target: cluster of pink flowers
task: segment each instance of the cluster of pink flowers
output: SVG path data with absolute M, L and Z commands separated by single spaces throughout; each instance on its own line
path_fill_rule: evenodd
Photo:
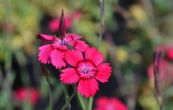
M 51 64 L 57 68 L 55 69 L 61 69 L 60 80 L 65 84 L 70 84 L 77 83 L 77 91 L 86 97 L 94 96 L 99 89 L 98 83 L 97 80 L 103 83 L 107 82 L 111 74 L 111 68 L 109 64 L 110 63 L 107 63 L 103 62 L 104 57 L 103 56 L 97 49 L 88 45 L 83 41 L 80 40 L 81 36 L 74 34 L 65 34 L 65 36 L 61 39 L 54 36 L 43 34 L 39 34 L 38 37 L 43 41 L 47 41 L 45 42 L 50 43 L 39 47 L 39 52 L 40 50 L 38 57 L 39 57 L 39 61 L 44 64 Z
M 111 74 L 112 69 L 111 68 L 109 63 L 105 63 L 104 60 L 104 56 L 95 48 L 88 45 L 88 44 L 81 40 L 82 37 L 76 34 L 69 34 L 65 33 L 61 35 L 60 34 L 61 38 L 59 38 L 55 36 L 43 34 L 39 34 L 38 37 L 40 39 L 47 44 L 44 45 L 39 47 L 39 53 L 38 57 L 39 61 L 43 64 L 50 64 L 61 71 L 60 76 L 60 81 L 65 84 L 77 84 L 77 91 L 82 95 L 86 97 L 89 97 L 94 96 L 99 89 L 99 86 L 98 81 L 99 81 L 103 83 L 107 82 Z

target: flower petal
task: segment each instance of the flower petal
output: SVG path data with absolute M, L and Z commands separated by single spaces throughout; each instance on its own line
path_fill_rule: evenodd
M 52 64 L 57 68 L 55 69 L 59 69 L 66 66 L 66 63 L 64 61 L 64 53 L 60 51 L 59 51 L 56 49 L 54 49 L 51 54 L 51 56 L 50 54 Z
M 85 52 L 88 47 L 89 47 L 85 42 L 80 40 L 76 40 L 74 43 L 74 45 L 73 45 L 75 49 L 79 50 L 80 51 Z
M 91 79 L 80 79 L 79 82 L 77 89 L 78 92 L 82 95 L 88 98 L 89 97 L 94 96 L 99 89 L 98 82 L 93 78 L 89 78 Z
M 62 74 L 60 75 L 60 79 L 63 83 L 68 84 L 76 83 L 79 79 L 79 75 L 77 74 L 75 69 L 73 68 L 68 68 L 63 70 L 62 69 Z
M 44 34 L 40 34 L 36 36 L 38 37 L 38 38 L 44 41 L 53 42 L 60 40 L 60 39 L 54 36 Z
M 89 47 L 84 41 L 78 40 L 82 37 L 76 34 L 66 34 L 65 39 L 65 40 L 67 44 L 68 45 L 73 47 L 74 48 L 83 52 Z
M 107 82 L 111 74 L 112 69 L 111 68 L 109 64 L 110 63 L 102 63 L 104 64 L 100 64 L 98 67 L 98 71 L 95 77 L 96 77 L 96 79 L 103 83 Z
M 78 63 L 79 61 L 83 60 L 83 57 L 81 52 L 77 50 L 69 50 L 71 51 L 67 51 L 65 55 L 65 58 L 67 62 L 71 65 L 75 67 Z
M 39 61 L 44 64 L 49 63 L 50 63 L 50 55 L 53 49 L 51 45 L 42 45 L 44 46 L 40 46 L 39 49 L 40 51 L 38 57 L 39 57 Z
M 82 37 L 76 34 L 66 34 L 65 37 L 66 41 L 69 41 L 67 42 L 74 40 L 76 40 L 82 38 Z
M 104 57 L 103 56 L 99 51 L 92 47 L 93 48 L 87 48 L 86 51 L 85 55 L 85 59 L 93 61 L 94 64 L 95 62 L 95 65 L 99 65 L 102 61 L 103 62 Z

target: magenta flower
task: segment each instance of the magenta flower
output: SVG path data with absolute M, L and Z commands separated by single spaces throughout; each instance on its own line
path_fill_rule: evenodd
M 171 81 L 172 83 L 173 75 L 173 67 L 172 69 L 173 63 L 172 64 L 173 56 L 173 46 L 171 45 L 160 45 L 162 46 L 158 46 L 155 50 L 160 51 L 165 54 L 163 55 L 166 57 L 161 57 L 158 65 L 159 67 L 159 73 L 160 79 L 162 82 L 167 81 Z M 154 64 L 150 64 L 147 71 L 148 78 L 151 80 L 154 80 Z
M 94 48 L 89 48 L 91 47 L 87 48 L 85 52 L 84 51 L 82 52 L 73 50 L 66 52 L 65 58 L 69 65 L 70 63 L 71 67 L 67 68 L 62 70 L 62 74 L 60 75 L 60 79 L 63 83 L 68 84 L 78 83 L 77 87 L 77 91 L 82 95 L 86 97 L 94 96 L 99 89 L 98 83 L 97 80 L 103 83 L 107 82 L 111 74 L 111 68 L 109 65 L 109 63 L 103 63 L 103 59 L 104 59 L 102 54 Z
M 27 88 L 23 87 L 25 88 L 20 88 L 15 91 L 14 94 L 14 98 L 19 101 L 22 102 L 26 100 L 27 101 L 29 101 L 29 103 L 33 104 L 33 105 L 37 103 L 39 99 L 40 95 L 40 93 L 37 89 L 31 88 Z
M 46 64 L 51 64 L 57 68 L 55 69 L 59 69 L 66 66 L 66 62 L 64 58 L 65 56 L 65 52 L 67 52 L 67 50 L 72 49 L 78 50 L 81 51 L 85 51 L 88 46 L 85 42 L 80 40 L 81 36 L 74 34 L 65 34 L 65 37 L 64 35 L 63 39 L 58 38 L 54 36 L 43 34 L 39 34 L 38 37 L 40 39 L 43 41 L 47 42 L 49 44 L 44 45 L 39 47 L 39 52 L 40 50 L 38 57 L 40 58 L 38 58 L 41 63 Z
M 168 45 L 170 44 L 166 45 L 162 45 L 158 46 L 155 50 L 157 50 L 162 51 L 167 59 L 168 60 L 172 61 L 173 59 L 173 45 Z
M 116 98 L 110 98 L 104 97 L 100 97 L 100 98 L 96 100 L 96 108 L 93 110 L 128 110 L 127 106 L 121 102 L 121 101 Z
M 55 32 L 57 32 L 59 29 L 59 22 L 60 18 L 58 17 L 54 19 L 49 22 L 49 27 L 50 31 Z M 71 25 L 72 21 L 70 20 L 73 18 L 69 17 L 65 17 L 65 25 L 67 29 L 69 29 Z
M 79 12 L 75 12 L 74 14 L 70 15 L 64 17 L 65 22 L 65 26 L 67 30 L 70 29 L 73 19 L 79 20 L 81 16 L 81 13 Z M 49 23 L 48 25 L 51 32 L 58 32 L 59 28 L 60 21 L 60 17 L 55 17 L 57 18 L 52 19 Z
M 173 60 L 173 47 L 171 47 L 167 49 L 166 53 L 167 57 L 171 60 Z
M 159 68 L 160 80 L 163 81 L 170 81 L 168 80 L 172 81 L 173 79 L 173 67 L 172 69 L 173 64 L 168 61 L 161 59 L 160 61 Z M 147 73 L 150 80 L 154 80 L 154 66 L 152 63 L 148 68 L 148 69 Z

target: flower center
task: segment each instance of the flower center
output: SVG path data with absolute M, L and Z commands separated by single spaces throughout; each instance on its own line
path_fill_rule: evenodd
M 83 62 L 79 63 L 79 64 L 77 68 L 78 72 L 82 78 L 89 78 L 95 75 L 96 71 L 96 69 L 92 63 L 87 61 Z
M 61 50 L 65 50 L 69 47 L 66 46 L 68 46 L 68 42 L 67 39 L 62 39 L 64 40 L 59 40 L 55 42 L 54 43 L 57 48 Z
M 57 44 L 59 46 L 63 46 L 67 45 L 67 43 L 66 39 L 62 39 L 64 40 L 60 40 L 54 43 Z

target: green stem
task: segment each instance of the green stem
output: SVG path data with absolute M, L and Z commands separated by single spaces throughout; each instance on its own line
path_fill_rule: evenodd
M 94 99 L 92 96 L 90 99 L 89 97 L 88 109 L 88 110 L 92 110 L 93 103 L 93 99 Z
M 80 105 L 82 108 L 82 110 L 86 110 L 86 105 L 84 101 L 82 96 L 77 92 L 77 97 L 79 101 Z
M 104 31 L 104 0 L 99 0 L 100 4 L 100 32 L 99 39 L 97 47 L 99 50 L 99 48 L 101 44 Z
M 53 103 L 52 92 L 49 86 L 49 105 L 47 109 L 48 110 L 53 110 L 52 107 L 53 106 L 52 103 Z
M 66 105 L 67 109 L 67 110 L 71 110 L 70 98 L 68 93 L 67 86 L 64 86 L 64 90 L 65 100 L 67 107 Z
M 44 77 L 46 80 L 48 84 L 49 94 L 49 104 L 46 110 L 53 110 L 52 106 L 53 102 L 52 92 L 53 94 L 52 89 L 52 87 L 48 78 L 49 77 L 46 78 L 45 74 Z
M 52 95 L 53 91 L 53 86 L 50 81 L 49 78 L 49 73 L 44 66 L 45 65 L 40 64 L 41 68 L 41 70 L 43 73 L 44 79 L 45 77 L 47 84 L 48 82 L 49 96 L 49 104 L 47 108 L 45 109 L 48 110 L 52 110 L 53 99 Z
M 68 107 L 68 103 L 70 103 L 70 102 L 74 96 L 74 92 L 70 97 L 68 101 L 70 101 L 64 105 L 61 110 L 65 110 L 66 107 Z

